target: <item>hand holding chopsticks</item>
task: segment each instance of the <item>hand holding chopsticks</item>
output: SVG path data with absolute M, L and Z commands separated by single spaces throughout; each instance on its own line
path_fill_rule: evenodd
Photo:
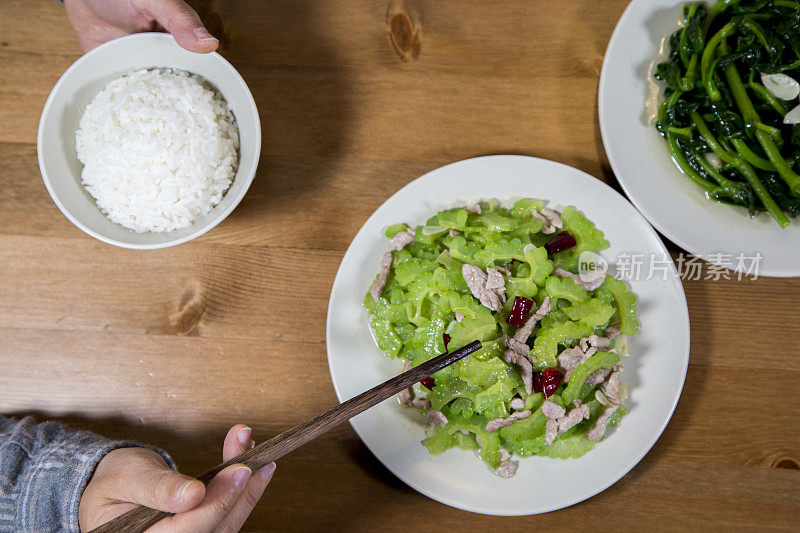
M 296 449 L 343 422 L 368 409 L 481 348 L 482 344 L 478 340 L 450 353 L 446 353 L 409 370 L 374 387 L 305 422 L 298 425 L 213 468 L 198 476 L 199 480 L 207 484 L 218 473 L 231 464 L 242 463 L 255 471 Z M 145 507 L 138 507 L 104 524 L 92 531 L 99 533 L 117 531 L 140 532 L 171 514 Z

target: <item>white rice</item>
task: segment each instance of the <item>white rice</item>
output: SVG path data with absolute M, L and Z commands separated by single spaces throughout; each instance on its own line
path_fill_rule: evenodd
M 172 69 L 157 69 L 132 72 L 110 82 L 95 97 L 85 110 L 76 133 L 76 149 L 78 158 L 84 165 L 81 176 L 84 187 L 95 199 L 97 205 L 110 220 L 136 232 L 165 232 L 188 227 L 218 204 L 234 178 L 238 162 L 239 138 L 234 118 L 226 102 L 198 76 Z

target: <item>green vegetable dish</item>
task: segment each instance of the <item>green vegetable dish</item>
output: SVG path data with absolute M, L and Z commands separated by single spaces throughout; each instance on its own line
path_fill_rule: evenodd
M 522 199 L 507 209 L 493 201 L 442 211 L 414 230 L 401 223 L 387 228 L 386 234 L 396 249 L 383 255 L 381 271 L 363 300 L 378 347 L 390 357 L 406 360 L 406 368 L 420 364 L 444 352 L 480 339 L 484 347 L 398 395 L 401 403 L 420 412 L 420 417 L 428 423 L 428 437 L 422 442 L 433 455 L 454 447 L 477 450 L 481 458 L 501 477 L 513 476 L 517 465 L 510 457 L 539 455 L 557 458 L 580 457 L 604 437 L 606 428 L 617 424 L 626 411 L 622 404 L 628 389 L 619 379 L 626 338 L 637 331 L 636 299 L 623 282 L 605 274 L 605 268 L 585 259 L 609 246 L 602 233 L 575 208 L 565 207 L 559 213 L 532 199 Z
M 796 104 L 800 86 L 795 78 L 800 74 L 800 2 L 781 0 L 719 0 L 709 10 L 703 2 L 688 3 L 683 8 L 682 27 L 669 38 L 669 60 L 657 66 L 655 77 L 667 86 L 657 117 L 656 128 L 664 137 L 674 161 L 690 180 L 705 190 L 708 197 L 714 200 L 746 208 L 751 214 L 765 210 L 784 228 L 800 213 L 800 176 L 797 171 L 800 154 L 800 109 Z

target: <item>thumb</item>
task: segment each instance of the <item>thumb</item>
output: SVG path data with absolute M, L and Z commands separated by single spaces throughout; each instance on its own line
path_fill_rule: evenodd
M 135 455 L 129 455 L 126 459 L 127 464 L 120 468 L 121 475 L 116 480 L 113 497 L 120 500 L 135 503 L 163 511 L 173 513 L 184 512 L 195 507 L 203 498 L 205 493 L 205 487 L 203 483 L 195 479 L 171 470 L 158 453 L 137 447 Z
M 146 2 L 147 10 L 153 18 L 171 34 L 180 46 L 192 52 L 207 53 L 216 50 L 220 42 L 208 32 L 197 13 L 187 4 L 182 0 L 151 0 Z

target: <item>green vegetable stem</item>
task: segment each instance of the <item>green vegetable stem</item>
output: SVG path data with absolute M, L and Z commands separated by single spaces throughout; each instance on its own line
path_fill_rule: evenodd
M 800 156 L 800 127 L 782 122 L 792 104 L 775 96 L 758 79 L 761 74 L 783 73 L 797 78 L 800 74 L 800 2 L 784 0 L 719 0 L 709 9 L 701 2 L 688 3 L 682 9 L 682 27 L 669 38 L 670 51 L 668 60 L 658 65 L 654 75 L 666 85 L 664 97 L 658 111 L 655 126 L 665 139 L 668 151 L 682 173 L 711 199 L 749 209 L 751 215 L 760 210 L 768 212 L 782 228 L 800 212 L 800 176 L 795 168 Z

